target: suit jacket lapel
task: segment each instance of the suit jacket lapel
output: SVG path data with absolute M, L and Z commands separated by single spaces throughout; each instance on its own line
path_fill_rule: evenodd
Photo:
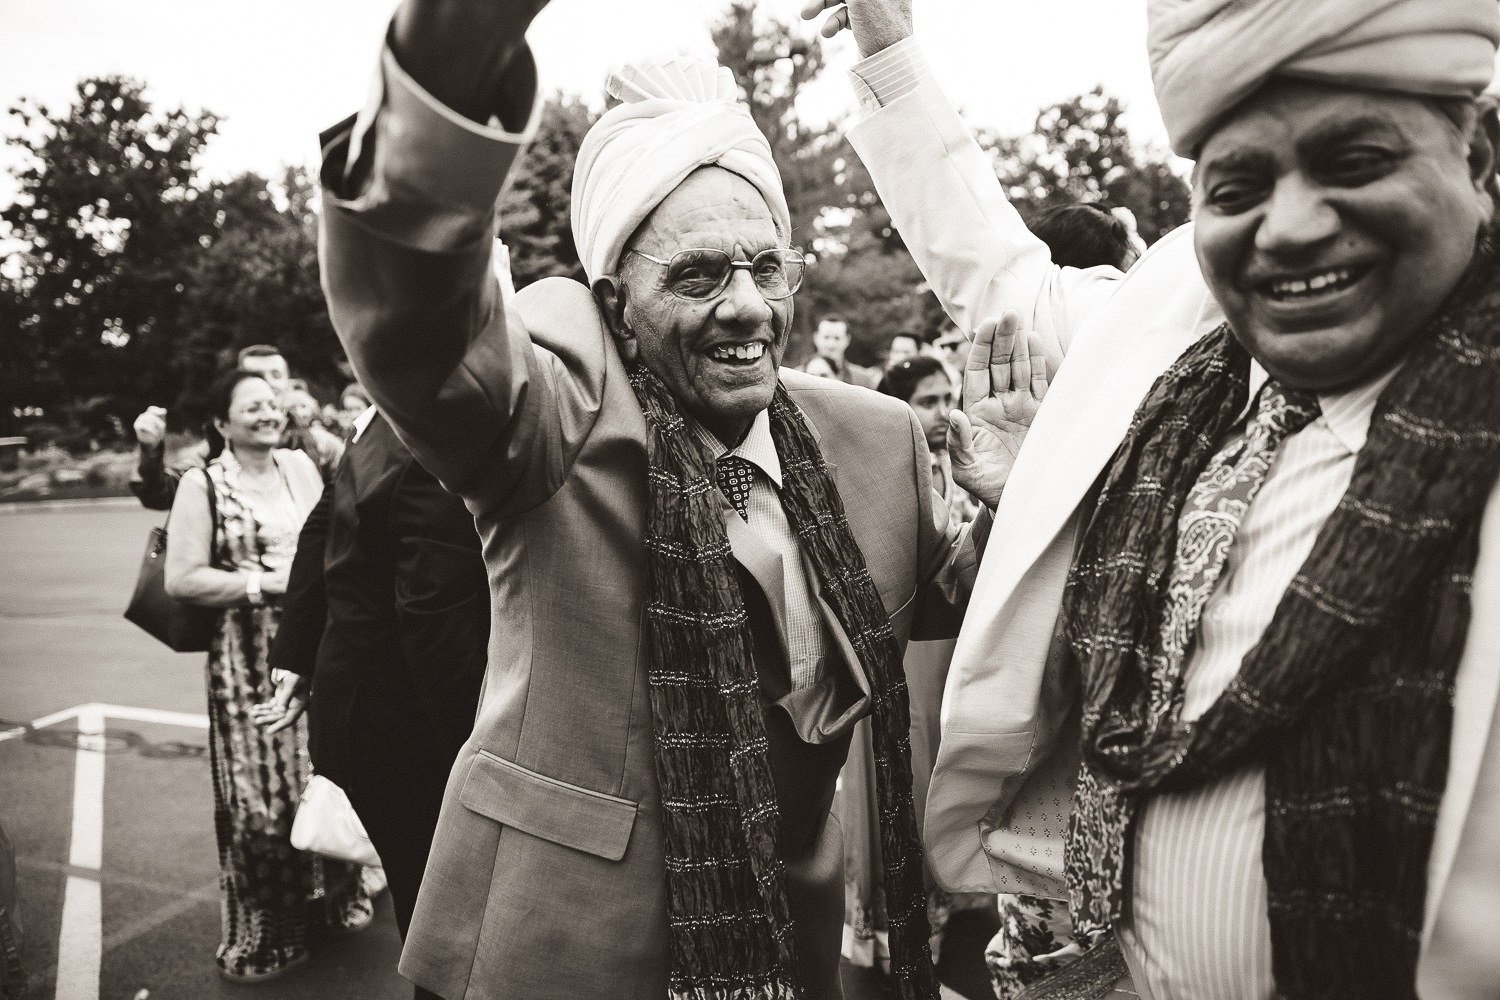
M 980 570 L 985 591 L 1009 593 L 1068 522 L 1127 433 L 1136 409 L 1161 373 L 1204 332 L 1200 324 L 1158 326 L 1131 340 L 1110 329 L 1117 343 L 1078 345 L 1060 370 L 1030 431 L 1012 474 L 1013 481 L 1026 487 L 1004 493 L 995 520 L 1002 536 L 997 547 L 993 538 Z M 1007 525 L 1025 525 L 1024 531 L 1003 530 Z
M 790 663 L 786 598 L 784 576 L 786 569 L 779 554 L 764 544 L 725 498 L 723 504 L 725 525 L 735 559 L 754 577 L 764 593 L 771 608 L 783 654 Z

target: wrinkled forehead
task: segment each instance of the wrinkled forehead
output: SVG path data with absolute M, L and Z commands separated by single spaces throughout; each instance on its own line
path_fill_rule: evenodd
M 1282 76 L 1271 79 L 1229 111 L 1211 128 L 1200 148 L 1194 176 L 1210 165 L 1239 157 L 1293 155 L 1329 143 L 1368 137 L 1425 148 L 1431 152 L 1446 150 L 1461 158 L 1466 154 L 1459 123 L 1443 111 L 1438 99 L 1426 96 L 1327 83 Z M 1457 98 L 1448 103 L 1462 106 Z
M 750 252 L 787 244 L 764 197 L 749 180 L 722 167 L 709 166 L 696 169 L 652 211 L 628 245 L 637 250 L 655 254 L 669 253 L 689 247 L 710 247 L 732 252 L 737 248 Z

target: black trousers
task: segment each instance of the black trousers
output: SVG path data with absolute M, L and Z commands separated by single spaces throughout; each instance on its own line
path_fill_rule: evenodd
M 409 721 L 395 723 L 388 710 L 359 711 L 358 704 L 351 720 L 351 738 L 356 760 L 346 791 L 383 863 L 397 923 L 403 940 L 407 933 L 430 850 L 452 761 L 419 732 L 413 732 Z M 426 1000 L 435 996 L 418 987 L 416 1000 Z

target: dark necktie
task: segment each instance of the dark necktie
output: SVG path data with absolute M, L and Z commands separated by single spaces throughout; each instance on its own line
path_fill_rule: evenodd
M 754 465 L 746 459 L 733 455 L 727 454 L 716 460 L 716 481 L 718 486 L 744 520 L 748 521 L 748 500 L 754 477 Z

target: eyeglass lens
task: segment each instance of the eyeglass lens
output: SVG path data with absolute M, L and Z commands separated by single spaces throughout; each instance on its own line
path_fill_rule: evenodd
M 704 248 L 677 251 L 668 263 L 667 284 L 671 291 L 684 298 L 697 299 L 708 298 L 718 294 L 726 287 L 736 266 L 748 269 L 758 288 L 767 298 L 784 298 L 794 293 L 801 284 L 804 266 L 801 256 L 794 251 L 776 248 L 761 251 L 749 262 L 736 262 L 724 251 Z

